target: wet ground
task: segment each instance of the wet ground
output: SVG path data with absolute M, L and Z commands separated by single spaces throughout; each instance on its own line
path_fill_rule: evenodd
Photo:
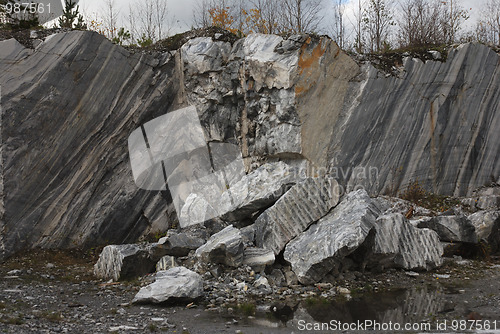
M 272 298 L 260 298 L 250 297 L 237 305 L 226 303 L 207 312 L 204 301 L 190 305 L 162 306 L 128 304 L 144 282 L 138 281 L 108 284 L 97 280 L 92 276 L 92 266 L 96 258 L 88 254 L 37 251 L 26 255 L 10 259 L 0 267 L 0 332 L 13 333 L 151 333 L 157 332 L 174 333 L 263 333 L 338 332 L 351 333 L 358 329 L 365 331 L 376 329 L 385 329 L 389 332 L 400 332 L 411 333 L 444 331 L 462 333 L 467 332 L 500 333 L 500 262 L 498 258 L 492 258 L 486 261 L 451 259 L 441 268 L 429 273 L 416 273 L 394 270 L 383 273 L 346 274 L 333 286 L 299 287 L 294 295 L 273 294 Z M 333 297 L 324 298 L 326 289 L 335 289 L 340 292 Z

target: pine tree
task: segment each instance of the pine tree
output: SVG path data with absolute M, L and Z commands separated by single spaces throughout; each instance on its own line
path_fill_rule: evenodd
M 87 28 L 86 24 L 85 24 L 83 16 L 79 12 L 79 8 L 73 0 L 65 0 L 65 7 L 63 11 L 63 15 L 59 19 L 59 24 L 61 28 L 68 28 L 83 29 L 83 30 Z M 75 24 L 75 20 L 77 21 Z

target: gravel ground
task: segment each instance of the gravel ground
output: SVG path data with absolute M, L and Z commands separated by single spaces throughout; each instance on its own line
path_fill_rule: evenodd
M 140 287 L 151 281 L 151 276 L 130 282 L 109 283 L 96 280 L 92 274 L 92 266 L 96 259 L 92 254 L 75 252 L 38 251 L 11 258 L 0 267 L 0 332 L 13 333 L 134 333 L 155 332 L 178 333 L 298 333 L 298 320 L 324 322 L 334 319 L 345 321 L 400 319 L 433 323 L 440 321 L 466 320 L 497 321 L 497 327 L 500 331 L 500 262 L 498 258 L 481 261 L 455 259 L 447 261 L 445 265 L 431 273 L 416 273 L 394 270 L 378 274 L 366 273 L 346 273 L 334 284 L 323 284 L 311 287 L 296 286 L 267 289 L 250 289 L 246 291 L 236 288 L 237 283 L 245 282 L 250 286 L 255 277 L 244 270 L 221 274 L 218 278 L 207 279 L 205 286 L 206 298 L 193 304 L 172 306 L 162 305 L 133 305 L 129 304 Z

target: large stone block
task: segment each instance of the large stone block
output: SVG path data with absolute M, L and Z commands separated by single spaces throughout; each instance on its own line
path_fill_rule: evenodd
M 429 220 L 425 220 L 418 223 L 418 228 L 428 228 L 437 232 L 441 241 L 448 242 L 458 242 L 477 243 L 479 240 L 474 226 L 468 218 L 464 216 L 454 216 L 436 216 Z
M 339 200 L 339 186 L 335 179 L 328 177 L 316 177 L 312 178 L 308 178 L 296 184 L 271 207 L 261 214 L 256 221 L 256 246 L 272 250 L 276 255 L 280 253 L 288 242 L 297 236 L 305 230 L 312 224 L 328 213 L 331 209 L 337 205 Z
M 167 254 L 161 245 L 155 244 L 137 244 L 115 245 L 107 245 L 102 251 L 97 262 L 94 266 L 94 274 L 99 278 L 116 281 L 126 279 L 130 279 L 153 272 L 156 264 L 160 258 Z
M 368 266 L 383 268 L 397 267 L 398 268 L 418 270 L 428 270 L 440 266 L 442 263 L 443 247 L 436 232 L 428 229 L 420 229 L 411 225 L 405 217 L 398 213 L 393 213 L 378 217 L 375 224 L 375 235 L 373 247 L 368 259 Z
M 291 263 L 292 268 L 301 284 L 312 284 L 319 281 L 327 274 L 340 269 L 344 258 L 358 249 L 364 242 L 374 227 L 377 218 L 381 212 L 379 205 L 376 201 L 372 200 L 364 190 L 358 190 L 347 195 L 335 209 L 289 243 L 286 247 L 284 253 L 285 260 Z
M 164 250 L 165 254 L 177 257 L 187 256 L 190 251 L 198 249 L 201 246 L 207 241 L 189 232 L 184 232 L 178 233 L 169 231 L 166 236 L 158 240 L 158 244 L 162 245 Z
M 203 282 L 200 275 L 184 267 L 175 267 L 165 271 L 160 271 L 155 274 L 155 282 L 146 286 L 141 288 L 132 301 L 134 303 L 152 303 L 156 304 L 168 302 L 186 302 L 200 298 L 203 294 Z
M 282 162 L 265 164 L 249 174 L 245 176 L 238 182 L 232 186 L 230 191 L 224 193 L 221 199 L 220 205 L 217 209 L 219 210 L 222 219 L 229 221 L 235 221 L 243 219 L 258 211 L 271 205 L 281 197 L 291 185 L 295 184 L 299 177 L 298 172 L 296 169 Z
M 195 253 L 197 258 L 204 263 L 218 263 L 233 267 L 237 267 L 241 265 L 243 261 L 243 252 L 244 248 L 243 239 L 240 230 L 230 225 L 221 231 L 211 236 L 207 243 L 198 248 Z

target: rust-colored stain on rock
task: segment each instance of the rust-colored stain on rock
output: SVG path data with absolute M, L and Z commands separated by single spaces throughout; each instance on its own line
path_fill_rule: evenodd
M 298 63 L 299 73 L 301 77 L 300 83 L 296 84 L 295 90 L 296 96 L 308 90 L 313 83 L 310 82 L 310 80 L 316 70 L 319 69 L 320 59 L 326 52 L 326 46 L 322 48 L 322 43 L 320 43 L 310 51 L 309 53 L 307 49 L 311 42 L 311 38 L 309 38 L 304 44 L 301 49 Z

